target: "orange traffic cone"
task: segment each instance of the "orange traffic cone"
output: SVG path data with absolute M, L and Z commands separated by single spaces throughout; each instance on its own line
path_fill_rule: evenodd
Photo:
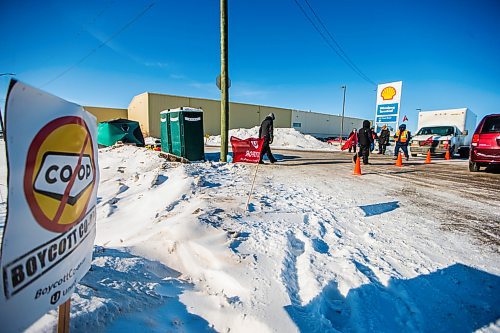
M 360 160 L 361 158 L 358 156 L 357 156 L 355 165 L 353 173 L 355 175 L 362 175 L 361 171 Z
M 425 162 L 425 164 L 431 164 L 431 155 L 430 150 L 428 150 L 427 155 Z
M 403 166 L 402 159 L 402 155 L 400 152 L 398 155 L 398 158 L 397 158 L 395 166 L 401 167 Z
M 446 150 L 445 156 L 445 160 L 450 160 L 451 159 L 450 152 L 449 150 Z

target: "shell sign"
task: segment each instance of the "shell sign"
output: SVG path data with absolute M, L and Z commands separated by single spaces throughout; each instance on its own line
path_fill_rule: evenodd
M 376 113 L 375 114 L 375 130 L 378 131 L 385 125 L 393 132 L 398 126 L 399 120 L 400 106 L 402 87 L 402 81 L 397 81 L 395 82 L 391 82 L 379 84 L 377 88 Z
M 396 94 L 396 89 L 392 86 L 388 86 L 384 88 L 381 93 L 381 96 L 384 101 L 387 100 L 392 100 Z

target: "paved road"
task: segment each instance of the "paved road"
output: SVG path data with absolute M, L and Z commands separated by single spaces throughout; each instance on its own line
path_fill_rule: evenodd
M 500 168 L 492 168 L 475 173 L 468 172 L 468 161 L 456 159 L 447 161 L 441 158 L 434 159 L 432 164 L 428 165 L 424 163 L 425 158 L 413 158 L 402 167 L 396 167 L 390 156 L 383 156 L 371 155 L 370 164 L 366 166 L 362 165 L 362 176 L 352 176 L 353 164 L 351 160 L 352 154 L 341 152 L 320 152 L 282 151 L 276 150 L 275 153 L 280 161 L 274 165 L 267 165 L 263 168 L 277 169 L 284 168 L 296 168 L 298 177 L 305 177 L 345 179 L 359 178 L 357 182 L 376 195 L 383 189 L 387 195 L 408 200 L 414 206 L 415 214 L 424 215 L 440 224 L 442 229 L 471 235 L 482 244 L 490 246 L 496 251 L 500 252 Z

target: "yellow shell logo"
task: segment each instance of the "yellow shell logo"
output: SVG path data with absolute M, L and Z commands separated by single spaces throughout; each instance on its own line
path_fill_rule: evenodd
M 392 100 L 393 98 L 396 94 L 396 90 L 395 88 L 391 86 L 388 86 L 384 88 L 381 93 L 381 98 L 382 96 L 383 100 Z

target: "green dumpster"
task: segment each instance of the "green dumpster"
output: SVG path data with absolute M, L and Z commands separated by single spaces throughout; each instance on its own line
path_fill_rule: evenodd
M 165 110 L 165 111 L 160 112 L 160 121 L 161 143 L 161 150 L 164 152 L 168 153 L 172 153 L 172 149 L 170 133 L 170 119 L 168 115 L 169 110 Z
M 183 157 L 191 161 L 204 160 L 204 142 L 203 119 L 203 111 L 198 109 L 182 107 L 177 109 L 171 109 L 166 112 L 168 120 L 166 122 L 169 129 L 169 140 L 171 147 L 171 153 L 175 155 Z

